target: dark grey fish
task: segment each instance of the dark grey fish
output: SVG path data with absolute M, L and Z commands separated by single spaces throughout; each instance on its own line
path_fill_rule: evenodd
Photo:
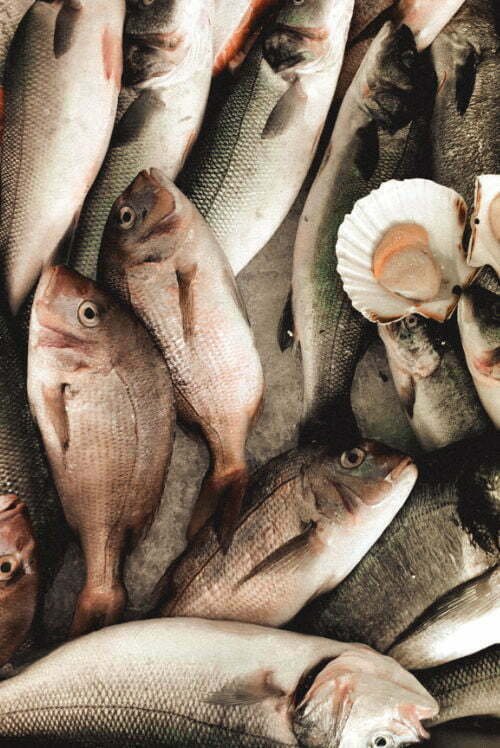
M 302 611 L 291 624 L 291 628 L 305 632 L 364 642 L 384 652 L 428 607 L 453 588 L 476 577 L 499 562 L 500 481 L 500 435 L 495 432 L 435 452 L 419 464 L 420 477 L 408 500 L 370 552 L 339 587 L 315 601 Z
M 477 175 L 498 173 L 499 169 L 500 91 L 498 84 L 498 71 L 500 63 L 498 37 L 495 27 L 495 4 L 495 0 L 466 0 L 463 6 L 438 36 L 431 47 L 431 54 L 437 78 L 437 91 L 431 124 L 433 145 L 432 167 L 434 180 L 456 190 L 472 206 L 474 190 L 474 182 Z
M 473 716 L 487 716 L 500 717 L 500 645 L 495 645 L 478 653 L 441 666 L 414 672 L 417 678 L 436 699 L 440 706 L 439 714 L 427 723 L 432 726 L 452 720 Z

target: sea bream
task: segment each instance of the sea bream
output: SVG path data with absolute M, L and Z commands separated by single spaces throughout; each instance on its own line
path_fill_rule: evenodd
M 0 666 L 5 664 L 24 641 L 29 633 L 37 605 L 39 592 L 39 573 L 35 542 L 26 506 L 15 494 L 2 494 L 0 498 Z
M 61 265 L 45 270 L 38 286 L 32 309 L 28 363 L 28 390 L 31 407 L 40 431 L 68 522 L 79 538 L 85 559 L 86 582 L 78 597 L 71 630 L 73 636 L 120 619 L 126 601 L 126 592 L 120 579 L 125 553 L 139 540 L 151 523 L 161 498 L 173 444 L 174 410 L 171 380 L 163 360 L 141 323 L 91 281 Z
M 0 209 L 0 269 L 1 281 L 12 313 L 16 314 L 35 284 L 43 267 L 51 263 L 59 252 L 64 253 L 76 225 L 83 201 L 99 170 L 111 137 L 122 73 L 122 35 L 125 12 L 125 0 L 109 3 L 105 0 L 57 0 L 51 3 L 37 0 L 23 18 L 13 39 L 5 74 L 5 126 L 2 145 L 0 189 L 2 194 Z
M 408 500 L 380 538 L 352 572 L 336 589 L 312 602 L 289 624 L 290 628 L 312 634 L 362 642 L 386 652 L 404 632 L 429 608 L 452 589 L 472 580 L 498 564 L 500 557 L 498 507 L 500 496 L 500 436 L 494 431 L 426 455 L 419 463 L 419 479 Z
M 208 109 L 201 135 L 180 177 L 179 186 L 193 201 L 214 231 L 236 274 L 260 251 L 284 219 L 297 195 L 312 162 L 337 81 L 353 7 L 353 0 L 305 0 L 299 4 L 291 0 L 284 0 L 272 23 L 266 26 L 254 44 L 235 78 L 218 82 Z
M 433 150 L 432 157 L 432 177 L 435 181 L 455 189 L 464 197 L 467 204 L 472 207 L 475 179 L 479 174 L 497 174 L 500 169 L 498 134 L 500 123 L 500 94 L 497 82 L 500 59 L 500 50 L 496 25 L 498 12 L 495 2 L 490 0 L 466 0 L 459 11 L 438 36 L 431 46 L 431 55 L 437 79 L 437 90 L 431 122 Z
M 452 590 L 440 599 L 403 633 L 389 651 L 390 655 L 408 669 L 433 667 L 466 656 L 495 644 L 500 644 L 500 567 L 496 566 L 479 577 Z
M 414 176 L 418 166 L 418 153 L 424 152 L 422 123 L 418 120 L 416 104 L 422 105 L 426 97 L 420 86 L 425 77 L 421 72 L 413 35 L 406 26 L 398 27 L 387 21 L 374 40 L 342 104 L 329 145 L 308 196 L 300 219 L 294 248 L 291 305 L 292 319 L 283 319 L 283 330 L 293 332 L 293 342 L 300 347 L 303 368 L 304 392 L 302 431 L 305 438 L 333 438 L 341 429 L 341 422 L 350 418 L 349 395 L 356 365 L 366 345 L 370 330 L 368 322 L 354 309 L 342 286 L 335 251 L 338 230 L 346 214 L 352 210 L 355 202 L 385 181 L 396 176 Z M 282 348 L 292 338 L 280 336 Z M 343 430 L 350 431 L 352 426 L 348 422 Z
M 172 566 L 159 588 L 162 594 L 161 614 L 172 616 L 193 616 L 238 620 L 276 626 L 286 623 L 312 598 L 338 585 L 360 561 L 400 509 L 415 483 L 417 470 L 411 459 L 375 443 L 362 442 L 357 446 L 338 454 L 316 448 L 290 452 L 271 461 L 257 473 L 248 491 L 244 513 L 237 526 L 231 547 L 225 556 L 220 549 L 214 531 L 207 526 Z
M 485 279 L 468 288 L 461 296 L 458 311 L 458 321 L 461 339 L 468 366 L 481 402 L 496 428 L 500 428 L 500 283 L 493 270 L 488 270 L 489 281 Z
M 194 205 L 157 168 L 140 173 L 114 205 L 106 227 L 101 254 L 99 277 L 123 302 L 129 304 L 146 325 L 163 354 L 172 376 L 179 415 L 184 423 L 201 431 L 209 447 L 211 465 L 203 483 L 188 531 L 190 537 L 218 510 L 216 518 L 221 543 L 227 547 L 239 513 L 248 478 L 245 451 L 247 435 L 260 410 L 264 387 L 262 369 L 244 306 L 230 266 L 213 233 Z
M 362 646 L 239 623 L 206 621 L 191 619 L 136 621 L 96 632 L 62 646 L 15 677 L 0 684 L 0 739 L 28 738 L 31 746 L 44 743 L 152 746 L 219 746 L 255 748 L 358 748 L 362 746 L 401 746 L 416 743 L 429 736 L 421 722 L 437 716 L 437 703 L 412 675 L 391 659 Z
M 447 340 L 440 324 L 416 314 L 412 314 L 400 321 L 378 326 L 379 335 L 384 343 L 394 383 L 410 423 L 420 443 L 425 450 L 437 449 L 486 430 L 491 425 L 479 401 L 470 375 L 465 364 L 459 357 Z
M 124 72 L 116 122 L 109 150 L 98 176 L 85 202 L 70 256 L 71 267 L 90 277 L 95 277 L 103 231 L 113 203 L 141 170 L 154 166 L 163 170 L 171 179 L 175 178 L 198 134 L 204 112 L 210 84 L 213 58 L 212 24 L 213 0 L 156 0 L 152 2 L 129 0 L 124 42 Z

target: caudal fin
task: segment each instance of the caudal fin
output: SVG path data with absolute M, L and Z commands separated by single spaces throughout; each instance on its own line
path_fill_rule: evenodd
M 109 625 L 116 623 L 121 619 L 127 600 L 127 594 L 122 584 L 116 584 L 111 587 L 99 588 L 86 584 L 78 596 L 69 636 L 74 638 Z
M 207 522 L 211 517 L 220 545 L 225 553 L 229 549 L 238 521 L 244 496 L 248 482 L 248 473 L 246 468 L 240 468 L 222 475 L 209 472 L 205 477 L 188 526 L 187 539 L 191 540 L 194 536 Z

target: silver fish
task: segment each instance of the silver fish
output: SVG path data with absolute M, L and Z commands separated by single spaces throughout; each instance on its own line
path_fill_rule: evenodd
M 500 567 L 496 566 L 483 575 L 452 590 L 421 615 L 419 619 L 398 640 L 387 653 L 393 657 L 404 667 L 411 669 L 433 667 L 463 657 L 500 642 Z
M 417 743 L 428 735 L 420 721 L 437 715 L 437 703 L 413 676 L 391 659 L 362 646 L 237 623 L 204 621 L 197 619 L 136 621 L 100 631 L 66 644 L 15 677 L 0 684 L 0 738 L 28 737 L 32 746 L 37 740 L 105 745 L 219 746 L 257 748 L 299 747 L 308 748 L 358 748 L 362 746 L 399 746 Z
M 4 0 L 0 5 L 0 81 L 2 80 L 9 47 L 18 25 L 24 15 L 33 3 L 33 0 Z M 2 107 L 2 115 L 3 113 L 3 105 Z
M 215 55 L 213 71 L 214 75 L 220 74 L 231 63 L 236 64 L 240 56 L 244 55 L 246 45 L 258 26 L 262 24 L 263 17 L 275 7 L 280 5 L 279 0 L 217 0 L 214 27 L 214 39 Z
M 264 387 L 262 369 L 244 306 L 227 259 L 210 229 L 194 205 L 156 168 L 148 172 L 141 172 L 113 206 L 104 234 L 99 273 L 105 284 L 125 303 L 129 303 L 150 331 L 163 355 L 173 378 L 178 412 L 184 423 L 201 430 L 210 449 L 211 467 L 204 480 L 188 531 L 189 538 L 219 509 L 217 513 L 221 542 L 227 548 L 239 514 L 248 476 L 245 453 L 247 435 L 260 410 Z
M 192 615 L 210 618 L 229 619 L 278 626 L 291 619 L 310 599 L 337 586 L 352 570 L 381 534 L 404 503 L 416 480 L 418 470 L 409 458 L 374 443 L 362 442 L 356 447 L 335 456 L 327 450 L 307 449 L 285 454 L 272 461 L 257 474 L 248 492 L 246 509 L 237 526 L 232 544 L 227 554 L 223 554 L 212 529 L 208 527 L 197 536 L 167 574 L 167 591 L 161 614 L 173 616 Z
M 180 177 L 179 186 L 193 201 L 214 231 L 236 275 L 265 244 L 284 219 L 301 187 L 313 158 L 336 85 L 353 6 L 353 0 L 305 0 L 299 4 L 291 0 L 285 0 L 273 24 L 265 29 L 253 46 L 233 83 L 222 87 L 210 105 L 201 136 Z
M 478 283 L 465 290 L 460 299 L 458 309 L 458 321 L 462 343 L 468 366 L 481 402 L 496 428 L 500 428 L 500 284 L 493 270 L 489 270 L 490 283 Z
M 393 380 L 408 418 L 417 438 L 424 450 L 430 451 L 485 431 L 489 426 L 489 422 L 477 397 L 469 372 L 442 333 L 442 325 L 414 314 L 400 321 L 378 326 L 379 335 L 385 346 Z
M 157 0 L 151 4 L 138 0 L 129 0 L 125 36 L 123 87 L 118 102 L 118 115 L 108 153 L 96 181 L 85 202 L 70 255 L 71 267 L 90 277 L 95 277 L 103 231 L 113 203 L 141 170 L 154 166 L 160 168 L 171 178 L 175 178 L 198 134 L 209 90 L 213 57 L 212 30 L 213 0 Z
M 121 574 L 125 554 L 141 537 L 152 521 L 162 495 L 173 444 L 174 412 L 172 385 L 164 361 L 141 324 L 91 281 L 61 265 L 45 271 L 38 286 L 32 309 L 28 363 L 28 391 L 31 407 L 39 427 L 68 522 L 79 537 L 86 563 L 86 582 L 78 597 L 71 632 L 74 636 L 120 619 L 126 600 Z
M 34 286 L 43 266 L 51 263 L 58 251 L 63 249 L 75 226 L 84 199 L 102 163 L 112 132 L 122 71 L 122 34 L 125 12 L 125 0 L 110 3 L 105 0 L 57 0 L 51 3 L 37 0 L 24 17 L 13 39 L 5 76 L 6 109 L 1 161 L 0 250 L 0 273 L 11 311 L 15 314 Z

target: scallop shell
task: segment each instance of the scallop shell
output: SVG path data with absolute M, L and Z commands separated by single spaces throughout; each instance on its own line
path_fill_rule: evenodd
M 481 267 L 488 264 L 500 275 L 500 175 L 482 175 L 477 177 L 475 187 L 474 209 L 471 219 L 472 232 L 469 244 L 467 262 L 474 267 Z
M 456 307 L 458 296 L 452 289 L 468 286 L 477 272 L 467 265 L 462 240 L 467 212 L 467 207 L 462 197 L 453 190 L 424 179 L 410 179 L 402 181 L 390 180 L 356 203 L 351 214 L 346 216 L 339 230 L 337 243 L 338 271 L 354 307 L 370 320 L 382 323 L 392 322 L 414 313 L 440 321 L 447 319 Z

